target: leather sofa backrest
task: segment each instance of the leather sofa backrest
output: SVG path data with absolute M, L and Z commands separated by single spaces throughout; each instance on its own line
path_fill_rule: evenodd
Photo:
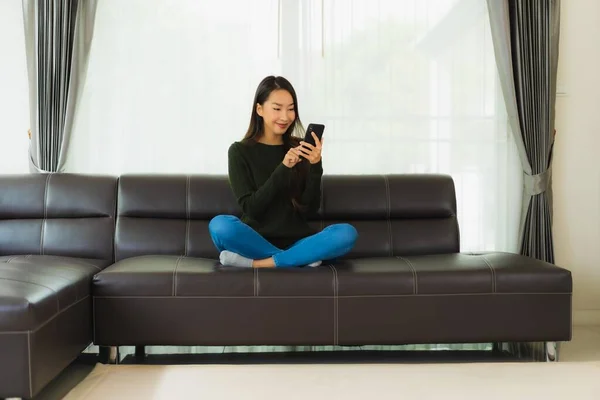
M 21 255 L 26 254 L 67 256 L 92 259 L 113 260 L 114 227 L 115 223 L 117 179 L 112 177 L 66 174 L 26 174 L 0 176 L 0 255 Z
M 218 253 L 213 244 L 208 232 L 208 224 L 213 217 L 220 214 L 240 215 L 240 211 L 226 177 L 205 175 L 199 176 L 155 175 L 124 175 L 119 178 L 117 220 L 115 239 L 116 260 L 147 254 L 163 254 L 218 258 Z
M 323 176 L 323 196 L 321 209 L 322 225 L 338 222 L 349 222 L 359 231 L 359 238 L 350 256 L 367 257 L 449 253 L 459 252 L 459 232 L 456 214 L 456 202 L 454 182 L 450 176 L 429 174 L 402 174 L 402 175 L 368 176 Z
M 336 222 L 348 222 L 353 224 L 359 232 L 359 239 L 350 256 L 357 257 L 421 254 L 450 253 L 459 251 L 459 240 L 454 183 L 451 177 L 442 175 L 416 175 L 363 176 L 324 176 L 322 204 L 319 214 L 311 223 L 314 227 L 320 228 Z M 115 241 L 115 255 L 117 260 L 145 254 L 164 254 L 216 258 L 218 254 L 208 234 L 208 223 L 215 216 L 220 214 L 241 215 L 226 176 L 140 175 L 124 175 L 119 180 L 117 218 Z

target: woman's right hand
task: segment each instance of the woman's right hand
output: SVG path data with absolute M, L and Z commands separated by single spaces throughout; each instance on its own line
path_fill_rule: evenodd
M 290 149 L 285 156 L 282 162 L 285 166 L 289 168 L 293 168 L 295 165 L 301 161 L 301 156 L 300 158 L 299 151 L 295 148 L 290 148 Z

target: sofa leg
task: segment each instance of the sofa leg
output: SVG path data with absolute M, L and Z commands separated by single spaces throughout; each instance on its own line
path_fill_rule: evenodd
M 544 348 L 545 358 L 547 362 L 555 362 L 559 361 L 560 343 L 561 342 L 544 342 Z
M 106 364 L 119 364 L 119 346 L 99 346 L 99 354 L 100 362 Z
M 108 360 L 110 364 L 118 364 L 120 360 L 119 357 L 119 347 L 117 346 L 112 346 L 108 349 L 110 350 L 109 355 L 109 360 Z
M 144 359 L 146 355 L 145 348 L 145 346 L 135 346 L 135 358 L 138 360 Z
M 502 342 L 493 342 L 492 345 L 492 351 L 495 353 L 504 351 L 504 343 Z
M 559 359 L 560 342 L 496 342 L 492 344 L 492 352 L 497 353 L 501 352 L 520 359 L 525 359 L 544 362 L 557 362 Z

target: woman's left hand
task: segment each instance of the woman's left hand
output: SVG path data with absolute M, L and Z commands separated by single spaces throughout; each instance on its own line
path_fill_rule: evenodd
M 311 164 L 315 164 L 321 161 L 321 155 L 323 139 L 321 142 L 313 131 L 312 135 L 315 141 L 315 145 L 302 141 L 297 149 L 298 149 L 298 154 L 302 157 L 308 160 Z

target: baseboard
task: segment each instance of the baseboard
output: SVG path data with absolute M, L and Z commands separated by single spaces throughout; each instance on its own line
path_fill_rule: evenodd
M 600 310 L 573 310 L 573 326 L 600 326 Z

